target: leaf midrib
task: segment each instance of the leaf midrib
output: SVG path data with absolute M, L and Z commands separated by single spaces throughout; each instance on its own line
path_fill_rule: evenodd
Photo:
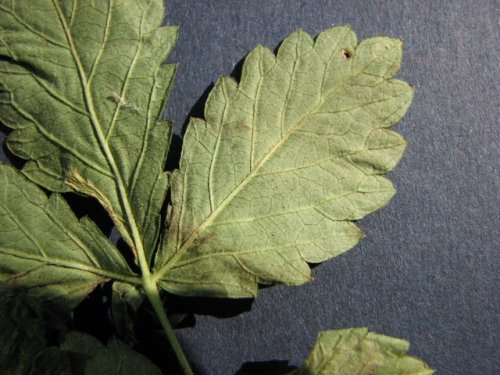
M 56 10 L 67 41 L 81 81 L 86 106 L 89 112 L 90 118 L 100 146 L 103 151 L 115 177 L 119 192 L 120 202 L 125 212 L 128 222 L 129 229 L 132 232 L 130 237 L 133 238 L 133 249 L 138 257 L 144 256 L 144 252 L 142 243 L 137 224 L 133 215 L 129 197 L 126 190 L 124 182 L 113 155 L 106 141 L 106 137 L 100 122 L 97 117 L 94 106 L 92 96 L 89 90 L 89 83 L 81 62 L 80 58 L 75 46 L 71 33 L 65 20 L 64 15 L 59 5 L 56 0 L 51 0 Z M 109 11 L 111 12 L 112 1 L 110 1 L 110 6 Z

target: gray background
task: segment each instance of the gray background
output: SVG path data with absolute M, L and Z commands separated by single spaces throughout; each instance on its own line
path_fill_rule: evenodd
M 176 331 L 186 351 L 199 374 L 234 374 L 245 361 L 290 360 L 291 365 L 298 365 L 308 353 L 319 330 L 364 326 L 372 330 L 408 339 L 412 344 L 411 353 L 424 359 L 441 374 L 500 374 L 498 355 L 498 267 L 499 183 L 497 122 L 498 110 L 498 73 L 497 61 L 499 4 L 494 1 L 335 1 L 321 0 L 299 1 L 282 0 L 184 1 L 169 1 L 168 24 L 181 25 L 180 39 L 170 59 L 180 64 L 167 112 L 179 134 L 188 115 L 204 91 L 221 75 L 229 75 L 236 64 L 258 43 L 275 48 L 287 34 L 300 27 L 314 35 L 333 25 L 351 24 L 361 39 L 378 34 L 404 38 L 405 44 L 404 63 L 399 76 L 417 87 L 413 105 L 397 129 L 410 141 L 409 149 L 391 178 L 399 192 L 389 205 L 359 222 L 367 237 L 351 251 L 314 269 L 316 281 L 305 286 L 289 288 L 279 286 L 262 290 L 249 313 L 226 319 L 198 315 L 196 327 Z

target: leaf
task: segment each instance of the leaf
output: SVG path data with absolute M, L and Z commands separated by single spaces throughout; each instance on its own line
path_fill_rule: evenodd
M 56 374 L 138 374 L 142 375 L 161 374 L 160 370 L 152 363 L 139 353 L 134 351 L 116 338 L 112 338 L 106 346 L 91 336 L 80 332 L 70 331 L 62 324 L 55 325 L 51 322 L 61 318 L 54 315 L 54 311 L 48 311 L 39 299 L 24 293 L 17 292 L 0 283 L 0 341 L 0 366 L 3 374 L 49 375 Z M 53 339 L 49 340 L 49 336 L 57 336 L 57 330 L 63 337 L 62 343 L 58 344 Z
M 362 233 L 352 222 L 385 205 L 395 192 L 393 185 L 381 175 L 392 170 L 405 150 L 406 142 L 400 135 L 388 129 L 402 118 L 411 102 L 414 90 L 406 83 L 392 78 L 400 66 L 403 45 L 400 40 L 383 37 L 370 38 L 359 43 L 349 27 L 335 27 L 320 34 L 315 42 L 301 29 L 284 40 L 276 57 L 269 49 L 259 46 L 248 55 L 244 64 L 240 84 L 226 77 L 217 82 L 206 103 L 205 119 L 192 119 L 187 129 L 179 170 L 173 174 L 171 222 L 169 236 L 159 257 L 156 276 L 163 288 L 177 294 L 234 297 L 247 297 L 256 295 L 258 285 L 279 282 L 291 285 L 301 284 L 311 279 L 310 263 L 322 262 L 347 250 L 362 238 Z
M 89 335 L 77 332 L 70 332 L 65 338 L 60 348 L 67 353 L 73 361 L 75 369 L 86 374 L 129 375 L 127 374 L 140 375 L 161 375 L 162 373 L 156 366 L 145 357 L 139 353 L 131 349 L 121 341 L 115 338 L 111 338 L 105 347 L 100 341 Z
M 59 315 L 40 300 L 26 293 L 14 290 L 0 282 L 0 328 L 0 366 L 3 374 L 13 374 L 18 375 L 23 374 L 43 375 L 62 374 L 69 373 L 69 362 L 58 348 L 49 347 L 49 337 L 54 336 L 58 330 L 65 330 L 65 326 L 61 321 L 64 317 Z M 47 357 L 49 351 L 51 355 L 49 361 L 39 359 Z
M 65 339 L 59 347 L 54 346 L 48 347 L 36 355 L 33 359 L 31 368 L 29 374 L 35 375 L 44 374 L 50 375 L 55 374 L 65 374 L 63 375 L 82 374 L 91 375 L 95 374 L 118 375 L 161 375 L 162 373 L 158 367 L 141 354 L 133 350 L 116 338 L 112 338 L 106 346 L 92 336 L 79 332 L 73 331 L 66 334 Z
M 44 316 L 40 302 L 29 298 L 23 294 L 15 293 L 0 282 L 0 367 L 3 373 L 10 374 L 22 374 L 27 373 L 31 365 L 31 361 L 33 357 L 47 346 L 46 333 L 46 325 L 44 321 Z
M 115 329 L 116 334 L 128 344 L 136 343 L 135 332 L 135 324 L 137 320 L 137 312 L 144 300 L 145 296 L 141 289 L 137 286 L 121 282 L 114 282 L 112 286 L 111 311 L 112 323 Z
M 365 327 L 341 330 L 333 330 L 320 333 L 316 343 L 308 357 L 302 366 L 290 374 L 297 375 L 350 375 L 354 374 L 365 375 L 429 375 L 434 372 L 423 361 L 405 354 L 409 351 L 409 343 L 403 340 L 369 332 Z
M 171 124 L 158 121 L 174 76 L 175 66 L 162 64 L 176 41 L 177 33 L 176 27 L 160 27 L 164 13 L 163 0 L 113 0 L 105 1 L 83 0 L 79 1 L 33 0 L 28 7 L 24 2 L 0 0 L 0 121 L 14 129 L 7 141 L 8 148 L 15 154 L 29 161 L 23 169 L 24 174 L 37 183 L 50 190 L 61 192 L 74 190 L 95 197 L 106 208 L 122 235 L 136 253 L 144 247 L 147 257 L 151 257 L 159 235 L 161 207 L 168 187 L 168 176 L 163 170 L 171 134 Z
M 61 196 L 55 193 L 48 197 L 37 187 L 11 166 L 0 164 L 0 281 L 27 291 L 64 309 L 73 308 L 99 283 L 112 279 L 138 284 L 141 279 L 134 275 L 119 252 L 90 219 L 84 217 L 79 221 Z

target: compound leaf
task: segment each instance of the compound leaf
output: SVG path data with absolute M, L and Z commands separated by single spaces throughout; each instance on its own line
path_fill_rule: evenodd
M 141 280 L 134 275 L 119 252 L 108 239 L 104 236 L 93 222 L 86 217 L 78 220 L 62 197 L 55 192 L 49 197 L 19 172 L 9 165 L 0 164 L 0 280 L 12 287 L 18 287 L 31 293 L 64 309 L 75 307 L 97 284 L 112 279 L 138 284 Z
M 370 38 L 358 44 L 350 27 L 336 27 L 321 33 L 315 42 L 301 29 L 285 39 L 276 56 L 265 47 L 258 47 L 246 57 L 239 84 L 227 76 L 217 82 L 206 103 L 205 120 L 192 118 L 185 135 L 180 167 L 172 176 L 172 205 L 170 231 L 157 265 L 157 276 L 163 288 L 178 294 L 241 297 L 255 296 L 258 285 L 279 282 L 291 285 L 301 284 L 311 279 L 310 262 L 317 263 L 342 253 L 360 240 L 363 233 L 352 223 L 386 204 L 395 192 L 391 182 L 382 176 L 396 165 L 406 147 L 406 142 L 400 135 L 388 129 L 402 118 L 411 102 L 414 90 L 405 82 L 392 78 L 401 65 L 402 41 L 385 37 Z
M 22 172 L 32 180 L 50 190 L 60 192 L 73 190 L 97 198 L 110 214 L 122 235 L 136 252 L 143 247 L 150 259 L 159 236 L 160 212 L 168 185 L 168 177 L 163 168 L 170 140 L 171 128 L 169 123 L 158 121 L 175 72 L 175 65 L 162 64 L 173 46 L 177 35 L 176 27 L 160 27 L 164 13 L 163 0 L 113 0 L 105 1 L 83 0 L 79 1 L 33 0 L 28 3 L 9 0 L 0 0 L 0 121 L 14 129 L 6 143 L 14 154 L 28 160 Z
M 365 328 L 354 328 L 350 329 L 325 331 L 320 333 L 316 343 L 308 357 L 302 366 L 290 374 L 297 375 L 350 375 L 354 374 L 365 375 L 429 375 L 434 372 L 423 361 L 405 354 L 409 351 L 409 343 L 403 340 L 370 332 Z

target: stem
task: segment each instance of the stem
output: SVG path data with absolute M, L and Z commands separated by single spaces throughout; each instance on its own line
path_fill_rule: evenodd
M 144 277 L 143 288 L 160 322 L 170 344 L 176 356 L 183 371 L 184 375 L 194 375 L 194 374 L 184 353 L 176 337 L 172 327 L 164 309 L 163 306 L 156 283 L 152 279 L 150 274 L 149 277 Z
M 81 81 L 85 102 L 91 122 L 100 146 L 106 158 L 115 178 L 123 210 L 128 223 L 127 239 L 131 241 L 131 246 L 138 260 L 142 275 L 142 285 L 147 296 L 152 305 L 157 316 L 177 357 L 185 375 L 194 375 L 174 333 L 164 309 L 159 294 L 158 288 L 151 273 L 144 249 L 138 226 L 133 212 L 125 182 L 108 143 L 108 135 L 104 134 L 103 127 L 100 122 L 95 109 L 94 99 L 89 88 L 92 74 L 88 78 L 73 39 L 70 28 L 67 23 L 62 9 L 58 0 L 52 0 L 54 6 L 56 10 L 62 27 L 65 33 L 67 41 Z M 112 126 L 116 117 L 116 111 L 112 121 Z M 109 23 L 109 14 L 106 22 Z

